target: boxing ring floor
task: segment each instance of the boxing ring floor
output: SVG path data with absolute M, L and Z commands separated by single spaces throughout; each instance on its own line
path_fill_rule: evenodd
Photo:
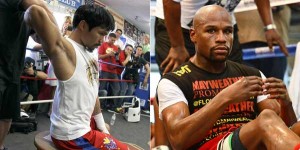
M 141 147 L 146 150 L 150 149 L 149 148 L 148 141 L 149 143 L 150 137 L 150 127 L 149 116 L 145 115 L 141 115 L 140 121 L 135 123 L 127 122 L 121 114 L 117 114 L 117 117 L 115 123 L 111 128 L 111 129 L 110 133 L 116 138 L 121 141 L 132 143 L 133 143 Z M 16 150 L 20 149 L 29 150 L 35 150 L 36 148 L 34 145 L 34 138 L 37 133 L 44 131 L 49 130 L 50 126 L 50 119 L 48 118 L 46 113 L 38 113 L 37 115 L 38 127 L 37 131 L 31 132 L 27 134 L 26 134 L 19 132 L 11 133 L 6 137 L 5 142 L 4 141 L 6 147 L 10 150 Z M 102 112 L 106 123 L 109 123 L 112 115 L 114 113 L 111 113 L 105 110 L 102 111 Z

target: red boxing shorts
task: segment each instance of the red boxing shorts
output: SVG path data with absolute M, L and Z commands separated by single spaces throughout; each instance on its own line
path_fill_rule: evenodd
M 92 130 L 81 137 L 78 138 L 73 140 L 68 141 L 58 140 L 52 137 L 52 140 L 55 145 L 58 149 L 69 150 L 81 150 L 85 149 L 94 150 L 128 150 L 128 149 L 127 145 L 119 141 L 110 135 L 108 134 L 106 134 L 95 129 L 95 123 L 92 117 L 91 122 L 91 126 Z
M 300 142 L 299 144 L 295 146 L 294 150 L 300 150 Z
M 240 141 L 239 137 L 239 132 L 240 128 L 239 128 L 234 127 L 230 128 L 226 134 L 220 135 L 210 140 L 201 146 L 198 150 L 226 150 L 231 149 L 231 147 L 227 145 L 230 145 L 236 148 L 237 149 L 241 150 L 245 150 L 245 149 Z

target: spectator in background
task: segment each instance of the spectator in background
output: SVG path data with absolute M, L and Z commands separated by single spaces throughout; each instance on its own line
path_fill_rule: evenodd
M 121 39 L 121 38 L 123 31 L 120 29 L 116 29 L 116 31 L 114 33 L 116 36 L 115 40 L 114 45 L 117 46 L 118 50 L 116 54 L 115 52 L 116 56 L 116 60 L 119 65 L 121 65 L 121 63 L 119 59 L 119 55 L 122 50 L 124 50 L 125 44 L 124 46 L 124 42 Z M 120 76 L 123 70 L 123 68 L 117 68 L 117 73 L 120 80 Z M 105 38 L 107 43 L 109 40 L 109 36 L 108 36 Z
M 106 42 L 102 43 L 98 50 L 98 59 L 103 62 L 100 62 L 101 69 L 100 72 L 100 79 L 119 79 L 117 69 L 118 71 L 118 67 L 113 65 L 119 65 L 116 60 L 116 54 L 118 54 L 118 47 L 114 44 L 116 40 L 116 34 L 114 33 L 110 33 L 108 37 L 108 42 Z M 119 96 L 120 86 L 119 82 L 107 81 L 100 81 L 99 91 L 107 90 L 108 93 L 111 92 L 110 96 Z M 121 107 L 116 105 L 118 103 L 118 99 L 112 99 L 108 100 L 103 100 L 102 104 L 104 104 L 101 106 L 110 111 L 117 111 L 116 108 Z M 108 86 L 109 90 L 107 88 Z
M 26 57 L 25 60 L 24 65 L 23 76 L 32 77 L 43 80 L 47 79 L 47 74 L 42 71 L 37 70 L 37 69 L 35 65 L 35 60 L 29 57 Z M 21 93 L 24 93 L 32 95 L 32 100 L 38 100 L 39 88 L 38 80 L 28 79 L 22 79 L 21 82 Z M 20 107 L 26 111 L 28 111 L 30 110 L 29 106 L 32 106 L 30 105 L 24 105 Z M 35 112 L 37 108 L 37 105 L 33 105 L 35 107 L 31 107 L 31 112 Z
M 264 31 L 264 25 L 260 18 L 258 10 L 251 10 L 247 11 L 235 13 L 236 20 L 239 27 L 239 31 L 238 33 L 241 45 L 243 49 L 248 48 L 267 47 L 268 45 L 267 41 L 265 37 L 265 33 L 270 31 Z M 252 66 L 260 70 L 265 73 L 266 77 L 275 77 L 283 80 L 283 79 L 287 64 L 287 57 L 271 57 L 273 58 L 268 58 L 248 60 L 243 61 L 248 65 Z M 277 7 L 272 7 L 273 17 L 274 22 L 276 26 L 276 32 L 278 32 L 285 44 L 289 42 L 288 34 L 288 30 L 290 25 L 291 11 L 288 6 L 275 6 Z M 272 43 L 275 45 L 278 43 Z
M 121 38 L 123 31 L 120 29 L 116 29 L 116 33 L 115 31 L 116 36 L 116 40 L 114 44 L 115 45 L 118 47 L 119 51 L 122 50 L 124 50 L 125 45 L 124 44 L 124 43 L 121 39 Z
M 48 75 L 47 77 L 47 74 L 42 71 L 37 70 L 35 64 L 35 60 L 29 57 L 26 57 L 25 60 L 24 69 L 23 71 L 24 75 L 34 77 L 38 79 L 43 79 L 43 80 L 47 79 Z
M 64 37 L 69 37 L 72 32 L 72 25 L 69 25 L 66 30 L 65 33 Z
M 65 20 L 62 27 L 61 32 L 64 37 L 66 35 L 68 30 L 67 30 L 69 26 L 72 26 L 72 20 L 71 16 L 67 16 L 66 15 Z
M 145 34 L 143 38 L 142 49 L 143 47 L 143 56 L 146 61 L 150 63 L 150 38 L 148 34 Z
M 42 50 L 42 45 L 34 41 L 35 37 L 36 36 L 31 36 L 28 41 L 27 44 L 26 48 L 27 48 L 26 52 L 25 67 L 26 68 L 26 63 L 28 68 L 29 64 L 33 65 L 32 69 L 31 68 L 25 69 L 24 68 L 23 75 L 25 76 L 29 76 L 33 77 L 32 70 L 34 71 L 39 72 L 45 77 L 40 79 L 43 79 L 38 81 L 36 80 L 26 80 L 22 79 L 21 81 L 21 100 L 24 100 L 24 96 L 22 96 L 28 93 L 31 94 L 28 96 L 32 96 L 32 100 L 42 100 L 40 96 L 40 92 L 44 91 L 43 88 L 44 84 L 43 84 L 45 79 L 47 78 L 47 74 L 45 72 L 44 63 L 42 59 L 41 60 L 41 56 L 44 52 Z M 49 105 L 47 104 L 35 104 L 33 105 L 22 105 L 21 108 L 26 111 L 25 112 L 29 111 L 36 112 L 36 111 L 40 112 L 41 108 L 41 106 L 45 105 Z M 27 70 L 30 72 L 26 73 L 26 71 Z M 31 100 L 29 99 L 27 98 L 27 100 Z
M 148 34 L 144 34 L 143 39 L 142 46 L 143 52 L 144 55 L 145 53 L 150 51 L 150 38 Z
M 150 70 L 149 63 L 141 56 L 143 52 L 143 50 L 141 46 L 137 46 L 136 51 L 132 56 L 132 53 L 133 49 L 132 45 L 126 45 L 126 46 L 125 50 L 121 53 L 121 57 L 126 58 L 122 63 L 123 66 L 125 66 L 125 68 L 122 79 L 127 80 L 133 80 L 133 82 L 122 82 L 121 94 L 119 95 L 124 95 L 129 96 L 133 95 L 134 92 L 139 82 L 140 78 L 138 70 L 142 68 L 143 67 L 145 67 L 146 73 L 142 85 L 142 87 L 146 89 L 147 88 L 148 80 L 150 74 Z
M 120 53 L 124 50 L 125 46 L 123 42 L 120 37 L 122 36 L 123 31 L 121 29 L 117 29 L 115 33 L 116 35 L 116 39 L 114 43 L 114 45 L 118 47 L 118 51 L 115 55 L 116 61 L 118 65 L 122 66 L 122 63 L 120 63 L 124 61 L 123 58 L 120 58 Z M 123 72 L 124 68 L 122 67 L 118 67 L 116 68 L 117 70 L 117 74 L 119 79 L 121 79 L 121 73 Z
M 125 49 L 120 53 L 120 57 L 122 60 L 123 61 L 119 63 L 123 66 L 125 66 L 124 64 L 128 63 L 132 58 L 131 58 L 133 50 L 133 46 L 129 44 L 128 43 L 125 47 Z M 123 96 L 127 95 L 126 94 L 126 89 L 127 91 L 126 85 L 128 85 L 128 83 L 126 82 L 120 82 L 120 94 L 118 95 Z M 121 98 L 120 100 L 119 98 L 118 104 L 119 102 L 119 106 L 121 106 L 122 105 L 124 100 L 125 100 L 125 98 Z M 117 109 L 120 113 L 122 110 L 122 108 L 120 107 L 118 108 Z M 124 79 L 125 80 L 123 77 L 120 77 L 120 79 Z M 125 70 L 126 72 L 126 69 Z
M 38 64 L 38 60 L 42 59 L 41 58 L 40 55 L 41 57 L 41 53 L 43 53 L 42 50 L 42 45 L 34 41 L 35 40 L 31 37 L 29 37 L 26 48 L 27 48 L 26 51 L 26 52 L 25 56 L 28 57 L 29 57 L 35 60 L 35 64 Z

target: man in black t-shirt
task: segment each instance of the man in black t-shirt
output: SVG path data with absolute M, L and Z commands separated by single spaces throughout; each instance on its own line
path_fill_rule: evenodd
M 142 47 L 141 46 L 137 46 L 136 51 L 134 55 L 131 55 L 133 48 L 131 45 L 126 45 L 124 52 L 123 50 L 120 57 L 122 57 L 124 58 L 122 64 L 125 68 L 122 79 L 127 80 L 133 80 L 133 82 L 122 82 L 121 85 L 121 90 L 120 94 L 121 96 L 126 95 L 133 95 L 134 92 L 137 84 L 139 83 L 140 78 L 138 70 L 142 68 L 144 65 L 146 72 L 146 74 L 142 84 L 143 88 L 147 86 L 148 78 L 150 74 L 150 68 L 148 62 L 141 56 L 143 51 Z
M 33 4 L 38 5 L 42 7 L 47 11 L 49 15 L 52 15 L 45 5 L 43 1 L 31 0 L 2 0 L 0 3 L 0 16 L 1 20 L 0 25 L 0 150 L 5 149 L 3 145 L 4 139 L 10 127 L 11 122 L 12 118 L 18 118 L 20 115 L 20 103 L 19 99 L 20 83 L 20 75 L 23 70 L 25 54 L 25 49 L 27 44 L 28 38 L 32 30 L 27 26 L 23 20 L 25 10 Z
M 213 150 L 218 149 L 236 149 L 240 150 L 249 149 L 275 149 L 293 149 L 300 145 L 299 131 L 295 130 L 296 126 L 291 127 L 292 131 L 286 126 L 292 126 L 297 121 L 285 86 L 281 80 L 274 78 L 269 78 L 265 79 L 264 75 L 257 69 L 249 67 L 227 60 L 232 48 L 233 38 L 233 24 L 232 19 L 226 9 L 216 5 L 201 7 L 195 15 L 193 25 L 190 34 L 191 40 L 195 45 L 196 55 L 191 58 L 189 62 L 183 64 L 170 73 L 166 74 L 160 82 L 157 89 L 159 105 L 159 115 L 164 125 L 168 139 L 173 149 L 196 149 L 205 150 L 209 149 Z M 277 100 L 281 102 L 279 106 Z

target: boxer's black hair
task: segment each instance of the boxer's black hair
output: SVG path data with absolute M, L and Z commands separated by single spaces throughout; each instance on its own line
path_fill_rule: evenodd
M 115 22 L 113 16 L 104 8 L 100 6 L 96 5 L 81 5 L 75 12 L 73 20 L 73 28 L 76 28 L 80 22 L 81 21 L 83 20 L 86 21 L 89 26 L 89 30 L 91 30 L 95 27 L 100 27 L 107 30 L 108 31 L 113 30 L 115 27 Z

